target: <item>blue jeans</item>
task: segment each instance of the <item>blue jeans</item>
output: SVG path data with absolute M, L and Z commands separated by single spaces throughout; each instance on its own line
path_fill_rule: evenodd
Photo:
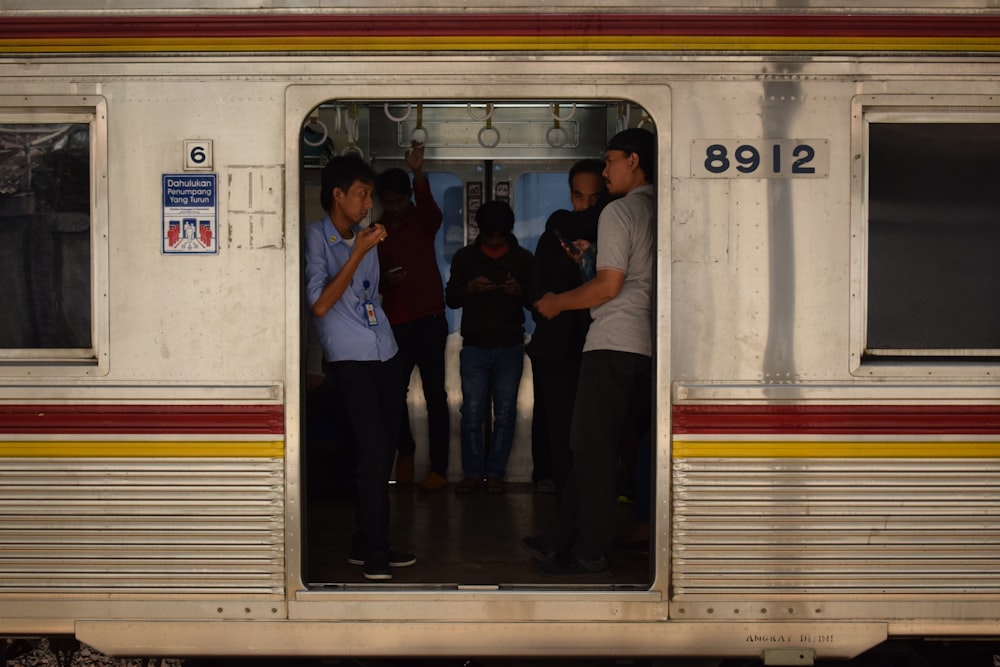
M 461 433 L 462 463 L 465 476 L 474 478 L 493 477 L 503 479 L 512 444 L 516 417 L 516 402 L 523 368 L 524 345 L 490 348 L 464 346 L 460 353 L 460 371 L 463 399 L 461 410 Z M 489 398 L 491 391 L 493 399 L 493 427 L 487 452 L 484 441 L 484 427 L 489 407 Z

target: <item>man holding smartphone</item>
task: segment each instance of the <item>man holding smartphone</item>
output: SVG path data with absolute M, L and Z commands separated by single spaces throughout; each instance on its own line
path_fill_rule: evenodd
M 464 479 L 455 486 L 455 493 L 461 495 L 471 494 L 483 486 L 491 493 L 504 493 L 506 468 L 513 441 L 517 398 L 523 367 L 524 343 L 524 307 L 528 307 L 527 288 L 533 254 L 520 246 L 513 233 L 514 213 L 504 201 L 490 201 L 475 211 L 479 233 L 474 242 L 455 253 L 446 290 L 446 301 L 449 308 L 462 309 L 461 326 L 460 376 L 463 395 L 461 411 L 461 438 Z M 483 433 L 492 394 L 493 426 L 488 443 L 484 443 Z
M 570 427 L 583 346 L 590 323 L 590 313 L 586 310 L 563 312 L 550 320 L 534 312 L 535 330 L 525 350 L 531 360 L 534 395 L 532 434 L 533 481 L 538 492 L 560 495 L 569 472 L 570 457 L 569 442 Z M 558 210 L 550 216 L 536 247 L 529 288 L 529 301 L 534 302 L 547 292 L 559 293 L 571 290 L 581 285 L 583 281 L 578 263 L 581 250 L 575 244 L 588 245 L 596 241 L 598 216 L 608 197 L 603 176 L 604 160 L 586 159 L 575 163 L 569 173 L 570 200 L 574 211 Z

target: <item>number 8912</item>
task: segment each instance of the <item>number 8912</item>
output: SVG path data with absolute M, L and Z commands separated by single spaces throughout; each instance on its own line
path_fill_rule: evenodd
M 828 142 L 824 140 L 772 140 L 744 141 L 694 140 L 692 152 L 692 176 L 706 178 L 737 178 L 741 177 L 762 178 L 826 177 L 828 172 Z

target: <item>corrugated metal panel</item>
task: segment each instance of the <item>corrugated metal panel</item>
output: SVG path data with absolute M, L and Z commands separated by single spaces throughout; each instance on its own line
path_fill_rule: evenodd
M 0 468 L 0 592 L 43 593 L 47 592 L 175 594 L 256 594 L 283 595 L 284 545 L 283 516 L 283 459 L 82 459 L 4 459 Z
M 674 460 L 673 513 L 673 590 L 675 597 L 714 593 L 739 594 L 1000 593 L 1000 463 L 996 459 L 822 460 L 689 458 Z

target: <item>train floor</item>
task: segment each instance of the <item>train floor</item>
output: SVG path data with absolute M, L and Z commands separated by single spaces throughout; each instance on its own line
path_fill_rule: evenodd
M 648 551 L 635 548 L 616 548 L 609 554 L 614 576 L 596 583 L 546 578 L 537 571 L 533 560 L 521 546 L 522 537 L 540 533 L 556 511 L 555 495 L 537 493 L 531 483 L 508 483 L 504 493 L 492 494 L 482 490 L 470 495 L 456 496 L 451 485 L 435 493 L 420 492 L 413 484 L 394 484 L 390 486 L 391 520 L 391 538 L 394 549 L 413 552 L 418 558 L 415 566 L 394 569 L 391 583 L 370 583 L 364 578 L 361 567 L 348 564 L 347 559 L 354 526 L 354 505 L 350 497 L 331 498 L 310 501 L 307 523 L 308 556 L 305 569 L 308 582 L 313 588 L 340 588 L 362 586 L 385 586 L 456 589 L 461 587 L 536 588 L 574 586 L 645 589 L 651 580 Z M 635 528 L 632 505 L 619 502 L 619 537 L 625 537 Z

